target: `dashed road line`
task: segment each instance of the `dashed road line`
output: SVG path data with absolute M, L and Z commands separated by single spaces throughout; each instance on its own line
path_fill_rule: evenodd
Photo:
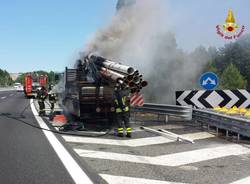
M 195 163 L 210 160 L 224 157 L 229 156 L 245 154 L 249 154 L 250 153 L 250 149 L 246 147 L 236 144 L 227 144 L 229 145 L 224 146 L 226 145 L 216 147 L 201 149 L 196 150 L 164 155 L 152 157 L 146 156 L 142 156 L 127 154 L 123 154 L 110 152 L 106 152 L 90 150 L 78 149 L 74 149 L 79 156 L 83 157 L 101 159 L 112 160 L 114 161 L 129 162 L 147 164 L 153 165 L 170 166 L 178 166 Z
M 76 184 L 93 184 L 93 183 L 87 175 L 81 168 L 69 153 L 60 142 L 53 133 L 48 131 L 42 130 L 49 142 L 55 151 L 65 167 L 68 172 Z M 46 124 L 41 117 L 38 116 L 38 113 L 33 103 L 33 99 L 31 99 L 30 102 L 32 111 L 40 127 L 45 129 L 49 129 L 49 128 Z
M 3 96 L 2 98 L 1 96 L 1 99 L 5 99 L 6 97 L 7 96 Z

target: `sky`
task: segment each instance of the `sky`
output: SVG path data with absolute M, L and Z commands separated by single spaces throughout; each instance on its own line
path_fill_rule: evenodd
M 72 65 L 77 57 L 80 50 L 83 49 L 89 38 L 99 29 L 107 24 L 115 13 L 115 8 L 117 0 L 74 0 L 70 1 L 52 0 L 0 0 L 0 68 L 12 73 L 19 72 L 28 72 L 36 70 L 50 70 L 62 72 L 66 66 Z M 190 52 L 200 45 L 207 47 L 212 46 L 220 47 L 229 42 L 219 37 L 216 33 L 216 25 L 224 23 L 227 15 L 228 9 L 232 8 L 237 23 L 246 27 L 246 34 L 250 26 L 250 0 L 165 0 L 164 6 L 166 6 L 167 15 L 166 20 L 170 26 L 169 30 L 173 32 L 176 36 L 178 47 L 186 52 Z

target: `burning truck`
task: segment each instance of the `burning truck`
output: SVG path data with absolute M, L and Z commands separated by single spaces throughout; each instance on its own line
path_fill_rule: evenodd
M 147 81 L 143 80 L 143 76 L 139 72 L 132 67 L 121 64 L 93 54 L 89 54 L 82 57 L 76 63 L 76 67 L 73 69 L 66 68 L 64 75 L 65 86 L 65 90 L 64 95 L 63 104 L 67 111 L 73 118 L 78 120 L 82 120 L 86 123 L 91 123 L 102 122 L 111 123 L 114 118 L 115 110 L 113 102 L 113 96 L 115 88 L 118 88 L 128 95 L 139 93 L 143 87 L 147 86 Z

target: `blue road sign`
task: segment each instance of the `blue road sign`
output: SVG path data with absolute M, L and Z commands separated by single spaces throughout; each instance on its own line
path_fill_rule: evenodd
M 215 88 L 218 84 L 218 78 L 216 74 L 212 72 L 205 72 L 207 73 L 202 74 L 200 78 L 200 86 L 207 90 L 211 90 Z

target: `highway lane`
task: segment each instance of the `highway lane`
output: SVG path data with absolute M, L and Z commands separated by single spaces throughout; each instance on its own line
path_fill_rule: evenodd
M 7 97 L 11 97 L 15 95 L 17 92 L 15 91 L 0 91 L 0 100 L 6 99 Z M 20 91 L 19 93 L 21 93 Z
M 63 184 L 68 184 L 75 183 L 67 171 L 42 131 L 31 127 L 22 123 L 17 120 L 9 118 L 12 117 L 19 118 L 27 122 L 38 126 L 37 122 L 29 106 L 30 101 L 24 98 L 23 93 L 19 93 L 12 91 L 1 91 L 0 94 L 0 160 L 1 167 L 0 172 L 0 182 L 12 184 L 12 183 L 25 184 L 33 183 L 50 184 L 54 184 L 58 183 Z M 28 109 L 23 113 L 24 117 L 20 117 L 20 114 L 28 104 Z

